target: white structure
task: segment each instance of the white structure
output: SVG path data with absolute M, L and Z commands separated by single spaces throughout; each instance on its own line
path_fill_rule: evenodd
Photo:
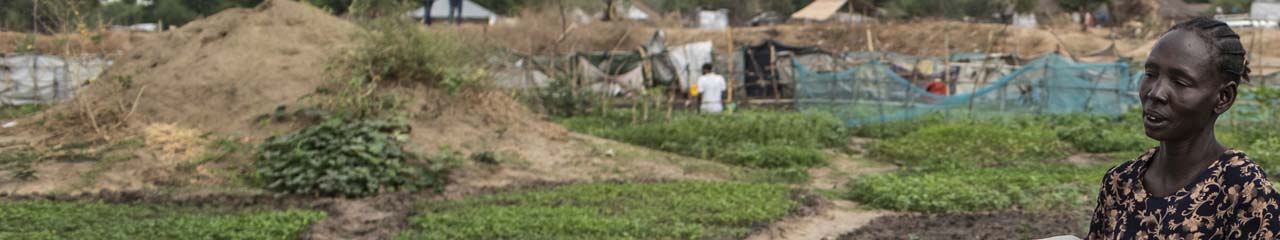
M 699 11 L 698 16 L 699 28 L 705 29 L 720 30 L 726 29 L 729 25 L 729 15 L 727 9 L 722 9 L 715 11 Z
M 486 8 L 469 0 L 463 0 L 462 9 L 462 19 L 465 21 L 484 21 L 491 25 L 497 22 L 498 15 Z M 436 1 L 431 7 L 431 17 L 434 19 L 445 19 L 449 17 L 449 13 L 450 7 L 448 1 Z M 415 19 L 420 19 L 424 17 L 424 8 L 420 7 L 408 14 Z
M 47 55 L 36 55 L 25 54 L 12 56 L 0 57 L 0 105 L 18 105 L 59 101 L 74 95 L 76 89 L 87 82 L 98 77 L 112 63 L 99 57 L 84 58 L 67 61 L 60 57 Z
M 1280 20 L 1280 1 L 1274 0 L 1256 0 L 1252 3 L 1250 13 L 1250 17 L 1254 19 L 1260 19 L 1276 21 Z
M 1034 13 L 1016 13 L 1013 18 L 1012 25 L 1016 27 L 1031 28 L 1035 28 L 1038 24 L 1036 17 Z

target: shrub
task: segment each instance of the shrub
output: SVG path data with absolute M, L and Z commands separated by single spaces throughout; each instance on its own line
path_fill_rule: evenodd
M 95 203 L 61 203 L 37 201 L 33 202 L 0 202 L 0 239 L 295 239 L 313 222 L 326 216 L 323 212 L 299 210 L 273 211 L 246 211 L 222 212 L 211 209 L 196 209 L 159 206 L 136 206 Z
M 421 214 L 410 218 L 410 230 L 399 235 L 396 239 L 739 239 L 745 237 L 755 226 L 781 218 L 799 205 L 789 188 L 781 185 L 726 182 L 669 182 L 665 183 L 597 183 L 556 187 L 551 189 L 482 195 L 459 200 L 424 204 L 418 209 Z
M 926 128 L 899 138 L 877 142 L 871 146 L 870 151 L 873 157 L 881 160 L 898 164 L 911 169 L 939 169 L 984 167 L 1047 162 L 1063 158 L 1069 153 L 1069 147 L 1057 139 L 1052 131 L 1037 129 L 1014 129 L 995 125 L 947 123 Z
M 372 120 L 350 121 L 332 119 L 293 134 L 268 138 L 260 147 L 257 159 L 257 173 L 267 189 L 287 194 L 307 194 L 356 197 L 405 190 L 413 190 L 423 187 L 442 186 L 446 170 L 441 168 L 428 169 L 408 164 L 406 160 L 414 158 L 413 154 L 404 150 L 403 145 L 407 142 L 409 129 L 407 125 Z
M 931 212 L 959 212 L 1005 210 L 1009 209 L 1040 210 L 1052 209 L 1056 210 L 1086 208 L 1090 203 L 1088 196 L 1097 193 L 1102 176 L 1110 166 L 1091 167 L 1087 168 L 1068 165 L 1043 165 L 1033 166 L 998 168 L 955 169 L 929 172 L 894 172 L 862 177 L 851 182 L 845 197 L 874 207 L 904 211 Z

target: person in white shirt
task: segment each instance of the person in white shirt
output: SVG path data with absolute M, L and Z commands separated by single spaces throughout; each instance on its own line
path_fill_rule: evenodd
M 701 105 L 700 109 L 705 113 L 717 114 L 723 111 L 722 92 L 726 90 L 726 80 L 721 76 L 713 72 L 713 68 L 711 64 L 705 64 L 702 68 L 703 72 L 703 76 L 699 77 L 696 83 L 698 93 L 701 97 Z

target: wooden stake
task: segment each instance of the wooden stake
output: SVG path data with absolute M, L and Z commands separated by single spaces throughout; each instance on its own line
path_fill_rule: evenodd
M 727 46 L 727 73 L 726 77 L 728 77 L 727 84 L 727 102 L 724 104 L 733 104 L 734 90 L 734 79 L 736 79 L 735 75 L 734 54 L 735 53 L 734 44 L 733 28 L 731 26 L 726 28 Z M 729 113 L 733 113 L 730 110 Z

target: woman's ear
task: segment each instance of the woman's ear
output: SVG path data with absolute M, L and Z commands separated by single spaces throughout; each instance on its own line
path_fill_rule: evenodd
M 1218 92 L 1218 100 L 1215 106 L 1215 114 L 1220 115 L 1224 113 L 1231 108 L 1235 101 L 1237 97 L 1238 82 L 1234 81 L 1228 81 Z

